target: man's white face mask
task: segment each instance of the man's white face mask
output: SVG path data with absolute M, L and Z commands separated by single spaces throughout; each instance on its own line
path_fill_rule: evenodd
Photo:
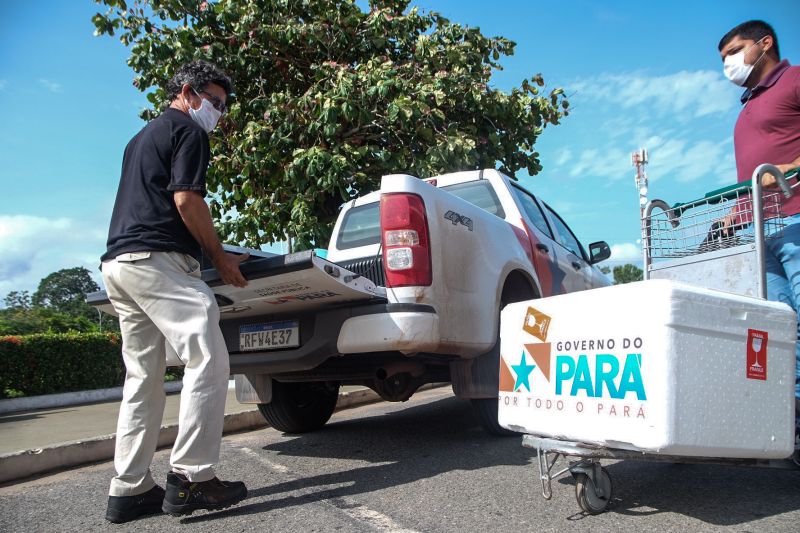
M 745 64 L 745 55 L 748 50 L 763 40 L 763 37 L 746 48 L 734 54 L 727 56 L 724 60 L 724 74 L 730 81 L 739 86 L 744 86 L 755 66 L 763 57 L 765 53 L 764 51 L 752 65 Z
M 208 133 L 209 133 L 215 128 L 222 113 L 216 109 L 210 101 L 200 96 L 198 92 L 192 89 L 197 96 L 201 98 L 201 104 L 200 108 L 196 110 L 189 106 L 189 116 Z

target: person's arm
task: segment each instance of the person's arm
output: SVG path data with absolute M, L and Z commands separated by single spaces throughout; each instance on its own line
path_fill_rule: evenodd
M 191 233 L 211 260 L 220 276 L 225 283 L 238 287 L 245 287 L 248 282 L 241 272 L 239 267 L 240 263 L 248 258 L 249 254 L 236 255 L 225 252 L 214 228 L 209 208 L 199 192 L 178 190 L 174 192 L 174 200 L 178 211 L 183 221 Z

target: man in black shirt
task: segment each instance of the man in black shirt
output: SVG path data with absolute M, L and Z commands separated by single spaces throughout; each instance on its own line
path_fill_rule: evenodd
M 215 66 L 202 60 L 181 66 L 167 86 L 172 105 L 161 115 L 149 123 L 130 141 L 124 152 L 121 178 L 111 221 L 106 253 L 102 257 L 102 270 L 107 292 L 120 318 L 123 345 L 122 352 L 127 371 L 116 436 L 115 467 L 117 475 L 111 481 L 106 519 L 118 523 L 162 511 L 175 515 L 188 514 L 197 509 L 221 509 L 245 499 L 247 491 L 242 482 L 222 482 L 216 478 L 213 468 L 218 461 L 229 372 L 228 352 L 219 327 L 219 310 L 213 293 L 201 279 L 198 259 L 202 249 L 211 260 L 224 282 L 241 288 L 247 284 L 238 266 L 246 257 L 225 253 L 214 229 L 210 212 L 204 200 L 210 149 L 208 136 L 223 113 L 232 88 L 229 78 Z M 165 401 L 163 386 L 167 344 L 185 364 L 178 433 L 170 459 L 172 470 L 167 477 L 166 492 L 154 482 L 149 468 L 157 444 Z

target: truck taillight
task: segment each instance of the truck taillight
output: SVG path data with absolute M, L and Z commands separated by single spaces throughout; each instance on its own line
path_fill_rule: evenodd
M 392 230 L 384 232 L 384 241 L 386 246 L 399 246 L 418 245 L 419 243 L 418 231 L 405 229 L 406 230 Z
M 382 242 L 387 287 L 420 286 L 429 286 L 432 282 L 432 272 L 428 229 L 424 203 L 421 197 L 415 194 L 399 193 L 391 193 L 382 195 L 380 210 Z

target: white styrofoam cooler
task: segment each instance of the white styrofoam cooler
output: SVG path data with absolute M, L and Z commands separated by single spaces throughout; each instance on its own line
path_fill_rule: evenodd
M 794 404 L 796 313 L 784 304 L 705 289 L 667 280 L 651 280 L 511 304 L 502 311 L 499 407 L 499 422 L 504 427 L 526 433 L 622 449 L 680 456 L 777 459 L 791 456 L 794 444 Z

